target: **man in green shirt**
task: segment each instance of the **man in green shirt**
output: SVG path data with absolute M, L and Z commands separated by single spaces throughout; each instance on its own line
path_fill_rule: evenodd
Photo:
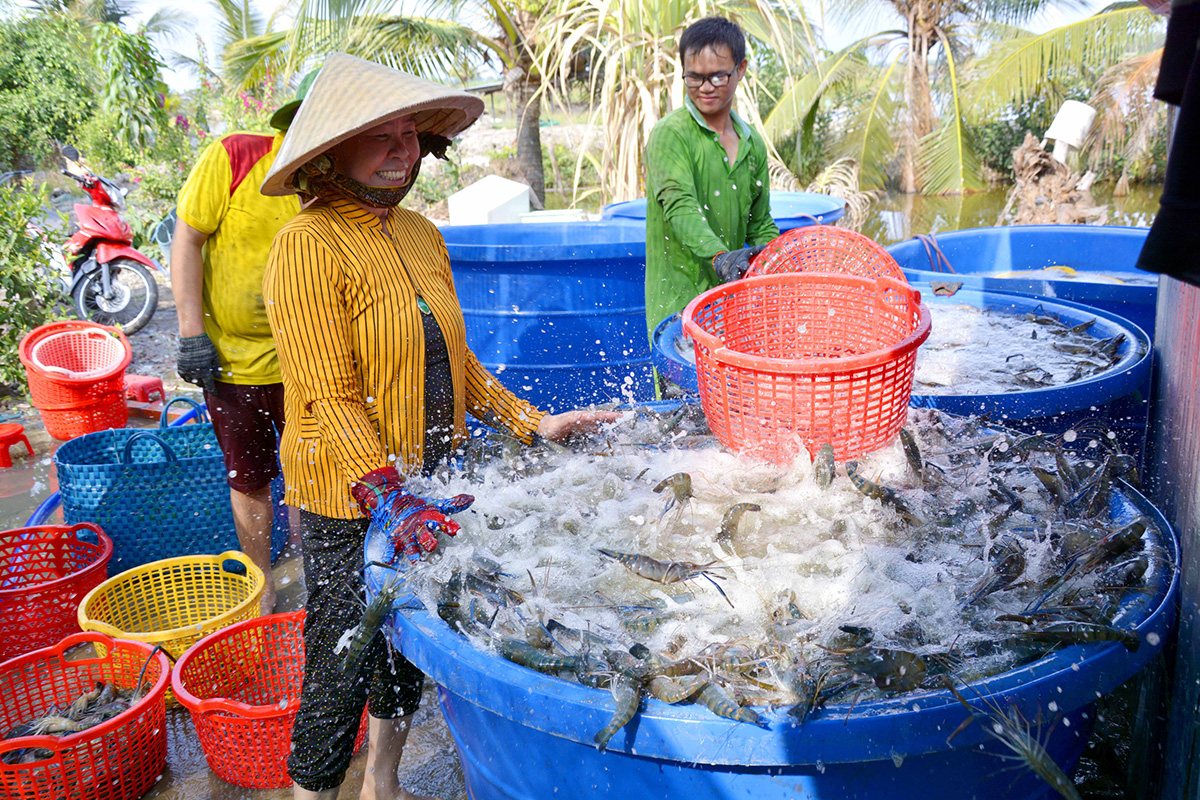
M 685 106 L 668 114 L 652 129 L 645 155 L 647 175 L 647 240 L 646 307 L 650 334 L 662 319 L 681 310 L 697 295 L 725 281 L 740 278 L 748 268 L 750 258 L 780 233 L 769 213 L 769 181 L 766 145 L 760 136 L 732 110 L 736 87 L 747 70 L 744 33 L 733 23 L 720 17 L 707 17 L 689 26 L 679 42 L 686 94 Z

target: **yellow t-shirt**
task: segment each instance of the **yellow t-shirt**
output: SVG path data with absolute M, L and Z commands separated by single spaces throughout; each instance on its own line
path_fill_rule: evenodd
M 262 294 L 263 275 L 273 239 L 280 228 L 301 209 L 297 196 L 269 197 L 258 191 L 279 149 L 284 134 L 233 133 L 211 143 L 193 169 L 178 198 L 178 218 L 209 236 L 203 248 L 204 276 L 202 302 L 205 331 L 218 351 L 222 372 L 219 380 L 235 384 L 261 385 L 281 382 L 280 368 Z

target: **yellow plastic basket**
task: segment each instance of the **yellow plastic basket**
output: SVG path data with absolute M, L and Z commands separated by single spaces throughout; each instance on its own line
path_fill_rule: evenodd
M 264 589 L 264 574 L 241 552 L 229 551 L 218 555 L 185 556 L 156 561 L 133 568 L 103 582 L 85 596 L 78 609 L 78 623 L 83 630 L 104 633 L 115 638 L 136 640 L 152 645 L 160 645 L 174 662 L 194 643 L 208 634 L 232 624 L 259 617 L 259 597 Z M 224 563 L 230 559 L 245 566 L 245 575 L 225 570 Z

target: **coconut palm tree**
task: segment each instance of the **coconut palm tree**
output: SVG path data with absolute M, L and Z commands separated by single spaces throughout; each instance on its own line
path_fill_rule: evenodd
M 546 0 L 479 0 L 480 8 L 499 35 L 482 39 L 490 54 L 495 55 L 503 67 L 506 86 L 514 90 L 517 112 L 516 158 L 518 169 L 541 205 L 545 199 L 545 181 L 540 130 L 541 108 L 541 74 L 535 61 L 535 55 L 541 22 L 552 4 Z
M 720 14 L 736 21 L 751 35 L 750 47 L 757 41 L 773 49 L 780 57 L 790 79 L 812 67 L 817 37 L 800 4 L 794 0 L 701 0 L 692 3 L 679 0 L 562 0 L 557 13 L 546 22 L 537 60 L 541 73 L 549 78 L 545 90 L 552 91 L 559 102 L 567 103 L 579 53 L 591 53 L 589 88 L 592 97 L 599 99 L 590 121 L 603 123 L 604 143 L 597 168 L 602 183 L 601 190 L 606 200 L 634 198 L 642 193 L 642 153 L 652 128 L 662 116 L 683 103 L 682 66 L 678 53 L 678 38 L 689 24 L 707 15 Z M 757 120 L 752 78 L 739 87 L 738 112 L 754 124 Z M 577 177 L 586 154 L 581 153 L 576 169 Z
M 897 16 L 901 27 L 864 37 L 823 62 L 824 72 L 802 76 L 765 121 L 766 130 L 776 137 L 787 131 L 801 110 L 810 113 L 820 104 L 850 97 L 852 111 L 843 122 L 832 154 L 853 157 L 861 164 L 866 185 L 883 187 L 896 160 L 899 186 L 905 192 L 958 193 L 981 188 L 983 181 L 968 125 L 996 118 L 1017 102 L 1036 96 L 1060 102 L 1063 85 L 1089 78 L 1131 54 L 1146 51 L 1161 42 L 1161 20 L 1136 3 L 1120 3 L 1086 19 L 1037 35 L 1016 26 L 1057 0 L 986 0 L 982 3 L 945 0 L 851 0 L 845 13 L 860 13 L 872 3 Z

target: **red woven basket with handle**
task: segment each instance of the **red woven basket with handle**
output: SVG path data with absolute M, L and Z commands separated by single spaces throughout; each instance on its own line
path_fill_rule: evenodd
M 0 797 L 27 800 L 137 800 L 160 779 L 166 762 L 167 742 L 164 695 L 169 681 L 169 662 L 166 655 L 141 642 L 115 640 L 103 634 L 84 632 L 70 635 L 56 645 L 19 656 L 0 665 L 0 731 L 4 732 L 65 707 L 100 682 L 114 683 L 119 689 L 133 689 L 145 665 L 144 682 L 153 687 L 128 709 L 106 721 L 88 729 L 60 737 L 48 735 L 17 737 L 0 741 Z
M 81 320 L 69 320 L 40 326 L 27 334 L 20 343 L 18 355 L 25 369 L 33 405 L 38 408 L 48 434 L 59 440 L 68 440 L 85 433 L 124 427 L 128 419 L 124 390 L 124 375 L 133 355 L 128 341 L 120 330 Z
M 104 580 L 113 549 L 112 541 L 99 527 L 89 522 L 70 526 L 45 526 L 16 529 L 0 532 L 0 662 L 27 652 L 54 644 L 69 634 L 79 632 L 77 609 L 84 596 Z M 92 542 L 80 537 L 84 531 Z
M 712 431 L 726 447 L 779 464 L 790 463 L 803 448 L 811 455 L 824 443 L 832 444 L 838 461 L 859 457 L 886 445 L 897 435 L 907 416 L 917 350 L 930 333 L 930 315 L 917 292 L 905 282 L 886 277 L 870 278 L 839 274 L 800 272 L 757 276 L 721 285 L 700 295 L 687 306 L 683 319 L 684 331 L 695 343 L 698 385 L 702 406 Z
M 251 619 L 220 630 L 195 643 L 176 663 L 171 678 L 173 691 L 181 705 L 189 710 L 209 766 L 226 782 L 249 788 L 282 788 L 291 785 L 286 764 L 291 747 L 291 734 L 298 707 L 305 662 L 303 631 L 305 614 L 304 610 Z M 367 712 L 365 708 L 355 742 L 355 752 L 361 747 L 366 730 Z
M 795 228 L 772 240 L 753 261 L 745 277 L 786 272 L 807 272 L 838 273 L 868 277 L 889 277 L 907 283 L 903 270 L 885 249 L 868 237 L 849 229 L 823 225 Z

